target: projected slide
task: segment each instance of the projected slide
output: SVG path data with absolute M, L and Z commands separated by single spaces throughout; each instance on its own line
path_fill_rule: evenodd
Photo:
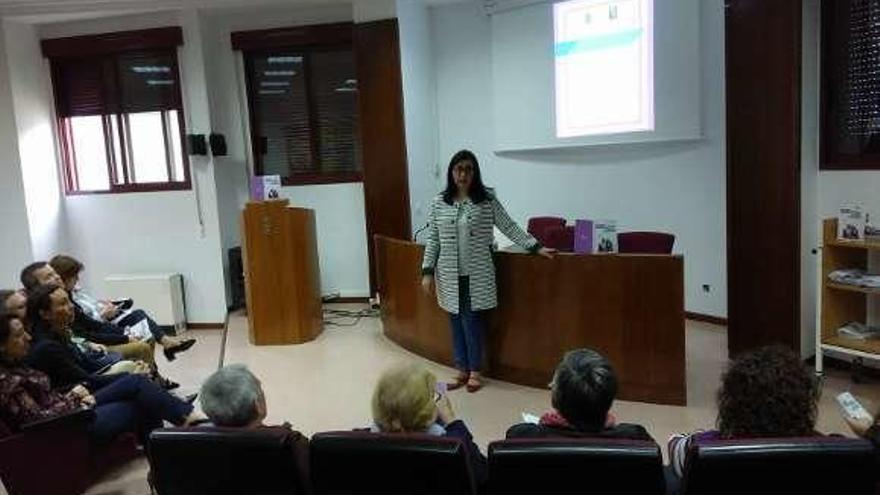
M 554 4 L 556 135 L 560 138 L 654 130 L 652 0 L 571 0 Z

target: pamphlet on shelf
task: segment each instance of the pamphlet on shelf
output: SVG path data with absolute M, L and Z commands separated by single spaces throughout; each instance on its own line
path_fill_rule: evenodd
M 597 220 L 594 222 L 593 245 L 593 253 L 616 253 L 618 249 L 617 242 L 617 230 L 616 221 L 612 220 Z
M 865 270 L 859 269 L 843 269 L 832 271 L 828 276 L 829 280 L 835 283 L 843 285 L 850 285 L 856 287 L 862 287 L 874 289 L 880 289 L 880 275 L 868 274 Z
M 837 333 L 839 337 L 844 338 L 863 341 L 880 338 L 880 328 L 866 325 L 860 322 L 850 322 L 838 329 Z
M 866 220 L 865 229 L 865 240 L 869 242 L 875 242 L 880 243 L 880 224 L 874 225 L 871 223 L 871 219 L 870 215 L 866 214 L 865 216 Z M 875 219 L 876 221 L 876 214 Z
M 865 215 L 860 205 L 854 204 L 846 204 L 840 207 L 838 218 L 838 240 L 857 241 L 864 240 L 865 224 Z

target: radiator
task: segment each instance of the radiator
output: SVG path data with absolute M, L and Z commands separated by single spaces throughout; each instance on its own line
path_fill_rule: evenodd
M 134 300 L 133 308 L 145 310 L 160 326 L 174 326 L 177 331 L 182 331 L 186 329 L 186 319 L 182 275 L 169 273 L 159 274 L 120 274 L 110 275 L 105 278 L 106 294 L 112 299 L 120 299 L 129 298 Z

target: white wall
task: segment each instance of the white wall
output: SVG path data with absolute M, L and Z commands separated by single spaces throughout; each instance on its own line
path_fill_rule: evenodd
M 431 200 L 440 189 L 441 166 L 438 155 L 438 127 L 431 24 L 429 9 L 421 0 L 398 0 L 397 11 L 399 26 L 402 78 L 411 216 L 411 225 L 414 233 L 427 223 L 427 210 Z
M 349 4 L 305 7 L 282 7 L 254 9 L 219 9 L 205 13 L 203 25 L 208 53 L 206 57 L 213 131 L 226 135 L 229 156 L 215 159 L 223 244 L 224 249 L 240 244 L 239 217 L 241 209 L 248 198 L 247 178 L 251 171 L 247 106 L 245 99 L 243 69 L 240 53 L 232 51 L 230 37 L 231 32 L 352 21 L 353 12 Z M 316 209 L 318 243 L 323 293 L 341 292 L 343 297 L 365 297 L 369 295 L 367 247 L 362 183 L 287 187 L 283 191 L 294 205 Z
M 236 99 L 229 100 L 227 95 L 235 95 L 236 79 L 227 77 L 220 69 L 230 50 L 228 36 L 224 39 L 217 35 L 214 24 L 206 14 L 200 17 L 201 34 L 204 40 L 203 47 L 206 75 L 208 81 L 207 94 L 210 107 L 210 126 L 211 132 L 225 135 L 228 151 L 228 156 L 212 156 L 218 207 L 224 279 L 226 285 L 227 303 L 231 303 L 232 290 L 229 273 L 228 249 L 240 246 L 240 213 L 248 198 L 248 170 L 240 152 L 241 138 L 238 132 L 230 135 L 229 113 L 227 107 L 236 105 Z
M 122 15 L 110 17 L 101 17 L 68 22 L 57 22 L 38 25 L 38 37 L 43 38 L 53 38 L 105 33 L 110 32 L 144 29 L 180 25 L 180 16 L 178 12 L 170 11 L 161 11 L 147 14 L 131 15 Z
M 396 4 L 395 0 L 360 0 L 353 3 L 353 18 L 355 22 L 361 23 L 394 18 L 395 14 Z
M 432 10 L 432 40 L 434 51 L 439 123 L 439 159 L 441 163 L 460 148 L 470 148 L 479 155 L 486 183 L 494 187 L 514 219 L 524 224 L 529 216 L 547 214 L 575 218 L 615 218 L 622 230 L 658 230 L 677 234 L 675 251 L 685 255 L 686 310 L 726 317 L 726 264 L 724 86 L 724 10 L 722 0 L 703 1 L 701 16 L 701 84 L 703 139 L 697 142 L 614 146 L 577 150 L 493 155 L 491 75 L 491 23 L 478 2 L 438 7 Z M 710 285 L 711 293 L 703 293 L 702 284 Z
M 106 294 L 104 278 L 111 274 L 180 272 L 184 277 L 187 313 L 189 322 L 212 323 L 222 322 L 225 314 L 222 273 L 219 267 L 219 249 L 216 237 L 202 236 L 193 191 L 137 193 L 115 195 L 68 196 L 67 215 L 70 223 L 71 253 L 85 263 L 83 283 L 99 293 Z
M 66 198 L 71 253 L 86 264 L 84 283 L 98 293 L 104 293 L 104 276 L 114 273 L 177 272 L 183 274 L 186 294 L 187 317 L 190 322 L 215 323 L 224 321 L 226 306 L 217 199 L 212 159 L 205 157 L 189 157 L 194 186 L 191 191 L 70 196 Z M 178 13 L 160 13 L 48 25 L 41 28 L 41 36 L 45 38 L 175 25 L 183 27 L 185 44 L 178 52 L 188 133 L 210 133 L 210 118 L 200 30 L 195 10 Z
M 290 200 L 292 206 L 312 208 L 315 212 L 322 295 L 337 293 L 342 297 L 369 297 L 369 267 L 367 251 L 367 235 L 364 221 L 365 214 L 364 192 L 362 183 L 347 183 L 326 185 L 282 187 L 282 196 Z
M 0 236 L 0 287 L 5 288 L 19 287 L 19 274 L 21 269 L 33 259 L 22 173 L 20 165 L 12 93 L 10 85 L 8 57 L 4 48 L 0 53 L 0 224 L 4 232 Z M 5 49 L 6 37 L 0 37 Z
M 805 358 L 815 354 L 815 340 L 817 324 L 817 298 L 819 278 L 819 265 L 820 257 L 812 251 L 821 245 L 821 235 L 820 223 L 817 219 L 818 211 L 818 199 L 819 117 L 819 61 L 817 56 L 819 39 L 819 0 L 803 0 L 803 24 L 801 133 L 802 142 L 801 151 L 801 326 L 801 356 Z
M 11 67 L 10 80 L 14 105 L 18 144 L 32 249 L 32 256 L 36 259 L 48 259 L 66 249 L 63 192 L 57 158 L 53 125 L 55 113 L 51 97 L 51 85 L 48 66 L 42 57 L 35 27 L 27 24 L 5 21 L 4 26 L 7 56 Z

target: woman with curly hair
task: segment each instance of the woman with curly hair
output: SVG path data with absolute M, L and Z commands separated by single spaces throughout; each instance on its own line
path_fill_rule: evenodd
M 818 387 L 813 375 L 807 370 L 794 352 L 781 346 L 763 347 L 742 356 L 732 362 L 722 378 L 722 385 L 718 395 L 717 430 L 701 431 L 688 435 L 672 435 L 668 444 L 670 465 L 676 476 L 681 477 L 685 467 L 686 454 L 691 443 L 723 439 L 746 438 L 799 437 L 819 435 L 814 429 L 817 413 Z

